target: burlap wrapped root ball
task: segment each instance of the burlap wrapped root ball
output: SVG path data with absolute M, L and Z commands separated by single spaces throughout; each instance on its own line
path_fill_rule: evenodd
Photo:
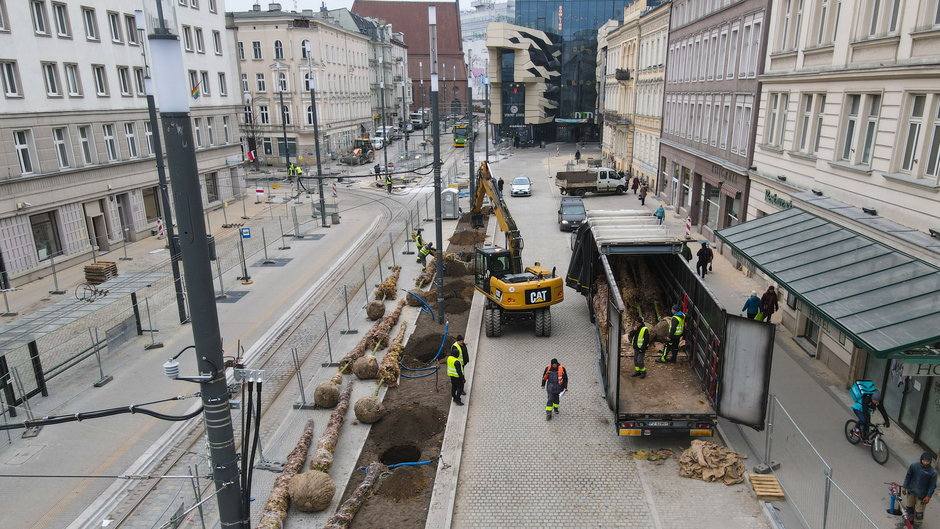
M 324 510 L 329 506 L 336 491 L 335 484 L 328 474 L 313 469 L 296 475 L 291 479 L 288 489 L 292 504 L 301 512 L 316 512 Z
M 333 408 L 338 404 L 340 395 L 339 387 L 331 381 L 325 381 L 318 385 L 314 393 L 314 401 L 316 405 L 322 408 Z
M 374 355 L 365 355 L 355 360 L 353 364 L 352 369 L 353 373 L 360 379 L 373 379 L 377 377 L 378 373 L 378 363 Z
M 367 316 L 369 320 L 374 321 L 378 320 L 385 315 L 385 306 L 383 302 L 379 301 L 371 301 L 367 306 Z
M 335 373 L 331 379 L 331 383 L 332 382 L 338 386 L 341 386 L 343 382 L 343 375 L 340 373 Z
M 666 342 L 669 338 L 670 321 L 667 319 L 663 319 L 656 323 L 651 329 L 651 342 Z
M 371 424 L 380 420 L 384 415 L 386 411 L 384 405 L 378 397 L 374 396 L 368 396 L 362 398 L 357 401 L 354 407 L 355 414 L 358 421 L 365 424 Z

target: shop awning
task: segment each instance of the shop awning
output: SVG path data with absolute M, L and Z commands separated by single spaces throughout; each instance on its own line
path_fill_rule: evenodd
M 752 264 L 798 298 L 804 304 L 834 325 L 858 345 L 880 358 L 910 358 L 906 351 L 940 342 L 940 271 L 936 267 L 818 216 L 794 207 L 752 221 L 719 230 L 716 235 L 730 246 L 739 259 Z

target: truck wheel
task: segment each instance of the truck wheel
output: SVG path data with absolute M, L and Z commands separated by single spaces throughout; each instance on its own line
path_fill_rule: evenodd
M 552 332 L 552 327 L 551 312 L 550 307 L 548 308 L 542 309 L 542 337 L 550 337 Z
M 500 337 L 502 334 L 502 323 L 503 312 L 501 308 L 497 308 L 491 311 L 492 331 L 492 337 Z
M 543 309 L 536 309 L 534 312 L 535 336 L 539 337 L 543 336 Z
M 493 310 L 489 309 L 484 309 L 484 323 L 485 335 L 488 337 L 493 337 L 493 333 L 492 320 Z
M 616 193 L 619 195 L 621 195 L 625 193 L 625 187 L 623 186 L 618 186 L 616 189 Z

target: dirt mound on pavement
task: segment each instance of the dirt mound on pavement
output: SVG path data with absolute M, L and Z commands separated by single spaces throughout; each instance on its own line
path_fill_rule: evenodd
M 451 243 L 456 245 L 467 246 L 482 243 L 486 237 L 485 233 L 470 230 L 456 231 L 448 240 Z

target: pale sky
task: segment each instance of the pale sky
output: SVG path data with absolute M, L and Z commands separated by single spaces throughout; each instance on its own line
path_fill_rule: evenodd
M 300 11 L 304 9 L 320 10 L 321 0 L 286 0 L 279 2 L 284 10 L 288 11 L 293 10 Z M 249 11 L 257 0 L 224 0 L 225 11 Z M 326 5 L 328 9 L 344 8 L 349 8 L 353 5 L 353 0 L 326 0 Z M 460 0 L 461 10 L 467 10 L 472 8 L 471 5 L 472 0 Z M 257 2 L 261 4 L 262 10 L 267 11 L 270 0 L 262 0 Z

